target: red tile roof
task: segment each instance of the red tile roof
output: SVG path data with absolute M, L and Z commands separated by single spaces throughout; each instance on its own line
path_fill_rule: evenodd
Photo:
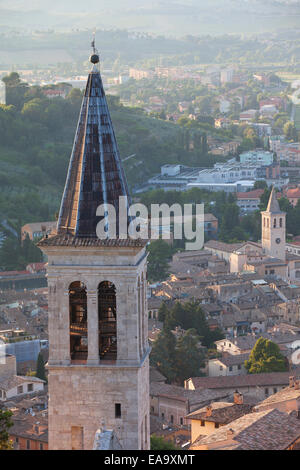
M 262 189 L 258 189 L 251 191 L 247 192 L 237 193 L 237 199 L 258 199 L 261 197 L 264 192 L 264 190 Z
M 300 375 L 300 367 L 292 372 L 278 372 L 270 373 L 252 374 L 236 376 L 203 377 L 195 377 L 190 379 L 194 385 L 195 389 L 199 389 L 203 388 L 208 389 L 219 389 L 234 388 L 254 386 L 289 385 L 289 376 L 296 376 Z
M 300 198 L 300 188 L 291 188 L 287 190 L 286 195 L 287 198 Z

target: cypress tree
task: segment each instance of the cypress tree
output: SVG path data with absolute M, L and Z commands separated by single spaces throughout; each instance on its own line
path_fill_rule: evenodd
M 41 378 L 39 379 L 47 381 L 45 370 L 45 366 L 43 357 L 41 353 L 39 353 L 37 360 L 37 366 L 36 377 Z

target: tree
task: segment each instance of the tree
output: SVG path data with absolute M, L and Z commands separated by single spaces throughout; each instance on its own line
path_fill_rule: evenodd
M 9 430 L 13 425 L 11 418 L 13 414 L 11 411 L 7 411 L 5 410 L 0 408 L 0 450 L 12 450 L 12 443 L 9 438 L 9 434 L 8 432 Z
M 174 306 L 169 310 L 165 317 L 164 330 L 170 330 L 178 326 L 185 330 L 195 329 L 199 339 L 205 347 L 212 347 L 215 341 L 223 338 L 222 332 L 219 330 L 210 331 L 209 327 L 204 313 L 198 301 L 191 301 L 183 304 L 177 301 Z
M 164 240 L 160 239 L 153 242 L 149 245 L 147 249 L 149 253 L 148 260 L 148 279 L 154 282 L 160 281 L 168 277 L 168 262 L 171 257 L 172 253 L 172 248 Z
M 288 141 L 289 140 L 296 141 L 297 139 L 297 131 L 293 122 L 289 121 L 284 125 L 283 130 L 285 135 Z
M 204 365 L 203 361 L 204 357 L 202 352 L 200 348 L 200 340 L 195 329 L 189 329 L 178 341 L 176 348 L 176 359 L 177 379 L 182 383 L 187 379 L 191 377 L 200 375 L 200 368 Z
M 223 214 L 221 219 L 220 230 L 219 238 L 225 242 L 229 242 L 233 238 L 235 238 L 233 231 L 236 227 L 238 227 L 240 222 L 239 215 L 239 207 L 234 203 L 228 203 L 223 205 Z
M 163 438 L 163 437 L 152 434 L 150 438 L 151 450 L 174 450 L 178 449 L 172 442 Z
M 254 190 L 257 189 L 263 189 L 267 188 L 267 182 L 264 180 L 256 180 L 253 188 Z
M 158 314 L 158 320 L 163 323 L 164 323 L 166 316 L 168 312 L 168 308 L 166 303 L 164 302 L 163 302 L 159 309 Z
M 36 373 L 36 377 L 41 379 L 47 381 L 45 370 L 45 365 L 43 357 L 41 353 L 39 353 L 37 360 Z
M 261 337 L 257 341 L 250 355 L 249 360 L 245 361 L 245 367 L 249 374 L 265 373 L 274 372 L 284 372 L 288 370 L 288 365 L 285 357 L 281 353 L 278 345 L 265 338 Z
M 7 76 L 3 77 L 2 80 L 5 84 L 6 90 L 6 104 L 15 106 L 17 109 L 21 110 L 25 100 L 25 95 L 28 89 L 28 84 L 21 81 L 20 75 L 16 72 L 12 72 Z
M 176 362 L 175 353 L 176 343 L 176 339 L 174 335 L 171 330 L 163 329 L 159 335 L 153 346 L 152 352 L 150 358 L 150 363 L 162 373 L 167 379 L 169 383 L 173 382 L 176 378 L 177 373 L 176 370 Z

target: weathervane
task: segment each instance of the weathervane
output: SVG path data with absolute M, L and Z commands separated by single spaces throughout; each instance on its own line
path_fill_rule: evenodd
M 92 50 L 93 48 L 93 53 L 90 57 L 90 62 L 94 64 L 94 65 L 100 62 L 100 59 L 98 50 L 96 49 L 95 42 L 95 38 L 96 32 L 94 31 L 93 35 L 93 39 L 91 44 Z

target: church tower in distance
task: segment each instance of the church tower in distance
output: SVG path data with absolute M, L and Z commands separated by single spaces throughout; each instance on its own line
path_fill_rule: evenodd
M 114 431 L 124 450 L 148 450 L 150 446 L 149 395 L 149 360 L 148 327 L 146 300 L 146 241 L 127 239 L 118 236 L 109 238 L 110 231 L 108 227 L 106 240 L 97 238 L 96 227 L 101 218 L 96 215 L 97 207 L 102 204 L 113 205 L 118 215 L 120 196 L 129 197 L 126 180 L 122 166 L 99 69 L 99 56 L 93 44 L 94 50 L 90 60 L 94 65 L 89 75 L 83 100 L 61 205 L 56 233 L 42 240 L 39 245 L 48 258 L 49 318 L 49 449 L 54 450 L 92 450 L 96 431 L 102 425 Z M 130 222 L 126 212 L 125 219 Z
M 261 212 L 262 218 L 262 246 L 266 255 L 285 261 L 286 257 L 286 213 L 281 211 L 276 196 L 275 188 L 273 186 L 266 211 Z

